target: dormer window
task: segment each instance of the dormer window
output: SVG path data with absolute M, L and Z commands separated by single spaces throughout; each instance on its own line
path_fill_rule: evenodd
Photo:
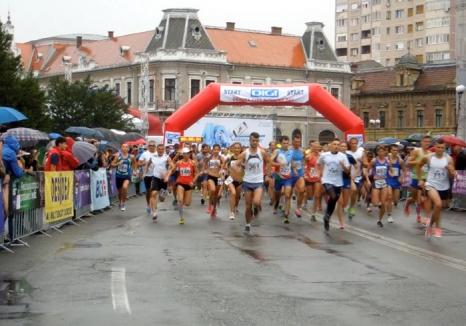
M 324 39 L 320 38 L 319 40 L 318 38 L 318 49 L 320 50 L 324 50 L 325 48 L 325 44 Z
M 255 48 L 257 47 L 257 45 L 256 41 L 252 40 L 249 40 L 248 43 L 250 47 Z
M 164 28 L 163 26 L 158 26 L 160 27 L 156 27 L 155 32 L 155 37 L 156 39 L 160 39 L 162 36 Z
M 198 26 L 196 25 L 192 27 L 192 36 L 193 36 L 195 40 L 199 40 L 202 36 L 201 32 L 201 28 Z
M 405 82 L 404 73 L 401 73 L 399 76 L 399 86 L 405 86 Z

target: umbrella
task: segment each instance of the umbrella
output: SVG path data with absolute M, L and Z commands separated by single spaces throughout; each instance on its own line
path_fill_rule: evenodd
M 105 141 L 103 140 L 104 141 L 100 141 L 100 142 L 98 145 L 98 150 L 101 152 L 108 150 L 106 149 L 110 149 L 115 152 L 116 152 L 119 150 L 120 146 L 118 143 Z
M 31 147 L 36 145 L 42 142 L 46 142 L 50 140 L 47 134 L 38 130 L 27 128 L 13 128 L 6 131 L 1 137 L 2 141 L 6 136 L 10 135 L 14 136 L 18 140 L 22 147 Z
M 462 139 L 458 137 L 450 135 L 451 136 L 446 135 L 448 136 L 443 136 L 439 138 L 444 141 L 446 143 L 453 146 L 456 145 L 463 147 L 466 147 L 466 142 Z
M 387 137 L 379 139 L 379 144 L 388 145 L 394 144 L 400 142 L 400 140 L 396 138 L 390 137 Z
M 425 135 L 425 134 L 420 133 L 410 134 L 407 138 L 405 138 L 406 141 L 413 142 L 420 142 Z
M 70 134 L 75 134 L 87 138 L 104 139 L 105 137 L 100 131 L 93 129 L 85 127 L 78 126 L 73 126 L 68 128 L 64 131 Z
M 87 142 L 82 141 L 78 141 L 76 142 L 75 142 L 72 148 L 73 155 L 77 158 L 80 164 L 82 164 L 86 162 L 91 158 L 94 156 L 97 151 L 97 149 L 94 145 Z
M 365 143 L 364 142 L 363 147 L 364 149 L 372 151 L 373 150 L 379 145 L 381 145 L 378 142 L 374 141 L 369 141 Z
M 142 139 L 140 138 L 144 138 L 144 136 L 138 133 L 134 132 L 130 132 L 126 134 L 121 136 L 121 138 L 123 141 L 124 142 L 136 141 Z
M 62 135 L 58 133 L 49 133 L 48 135 L 50 139 L 54 140 L 60 137 L 62 137 Z
M 95 130 L 101 133 L 103 136 L 102 140 L 112 141 L 113 142 L 117 142 L 121 143 L 122 142 L 120 137 L 123 137 L 119 135 L 118 135 L 110 130 L 111 129 L 101 128 L 92 128 Z
M 13 122 L 29 119 L 25 116 L 20 112 L 12 108 L 6 107 L 0 107 L 0 124 L 5 124 Z
M 129 145 L 129 146 L 140 145 L 144 145 L 146 142 L 144 138 L 140 138 L 140 139 L 132 141 L 129 141 L 125 143 Z

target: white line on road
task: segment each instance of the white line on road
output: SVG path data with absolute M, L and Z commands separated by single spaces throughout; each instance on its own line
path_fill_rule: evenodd
M 127 293 L 126 286 L 126 272 L 125 268 L 117 268 L 113 267 L 111 274 L 111 290 L 113 309 L 117 312 L 126 313 L 131 314 L 131 310 Z
M 466 261 L 456 258 L 438 253 L 415 246 L 411 245 L 407 243 L 380 235 L 360 228 L 348 225 L 345 225 L 345 230 L 350 233 L 373 241 L 400 251 L 420 257 L 430 261 L 439 263 L 461 271 L 466 272 Z M 334 226 L 337 227 L 337 223 L 330 223 Z

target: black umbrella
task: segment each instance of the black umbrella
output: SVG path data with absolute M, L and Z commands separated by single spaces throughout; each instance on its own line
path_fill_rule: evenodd
M 66 133 L 73 134 L 81 136 L 85 138 L 92 138 L 100 140 L 105 138 L 103 134 L 100 131 L 86 127 L 78 126 L 74 126 L 67 128 L 65 131 Z
M 121 139 L 120 138 L 121 136 L 116 134 L 109 129 L 103 128 L 92 128 L 95 130 L 99 132 L 104 136 L 102 139 L 110 142 L 114 142 L 121 143 Z
M 134 141 L 145 138 L 144 137 L 144 136 L 138 133 L 134 132 L 129 132 L 124 135 L 120 136 L 124 142 Z

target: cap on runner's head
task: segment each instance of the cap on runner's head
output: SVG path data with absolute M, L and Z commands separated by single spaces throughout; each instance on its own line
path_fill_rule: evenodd
M 184 154 L 189 153 L 191 152 L 190 148 L 185 147 L 182 149 L 182 153 Z

